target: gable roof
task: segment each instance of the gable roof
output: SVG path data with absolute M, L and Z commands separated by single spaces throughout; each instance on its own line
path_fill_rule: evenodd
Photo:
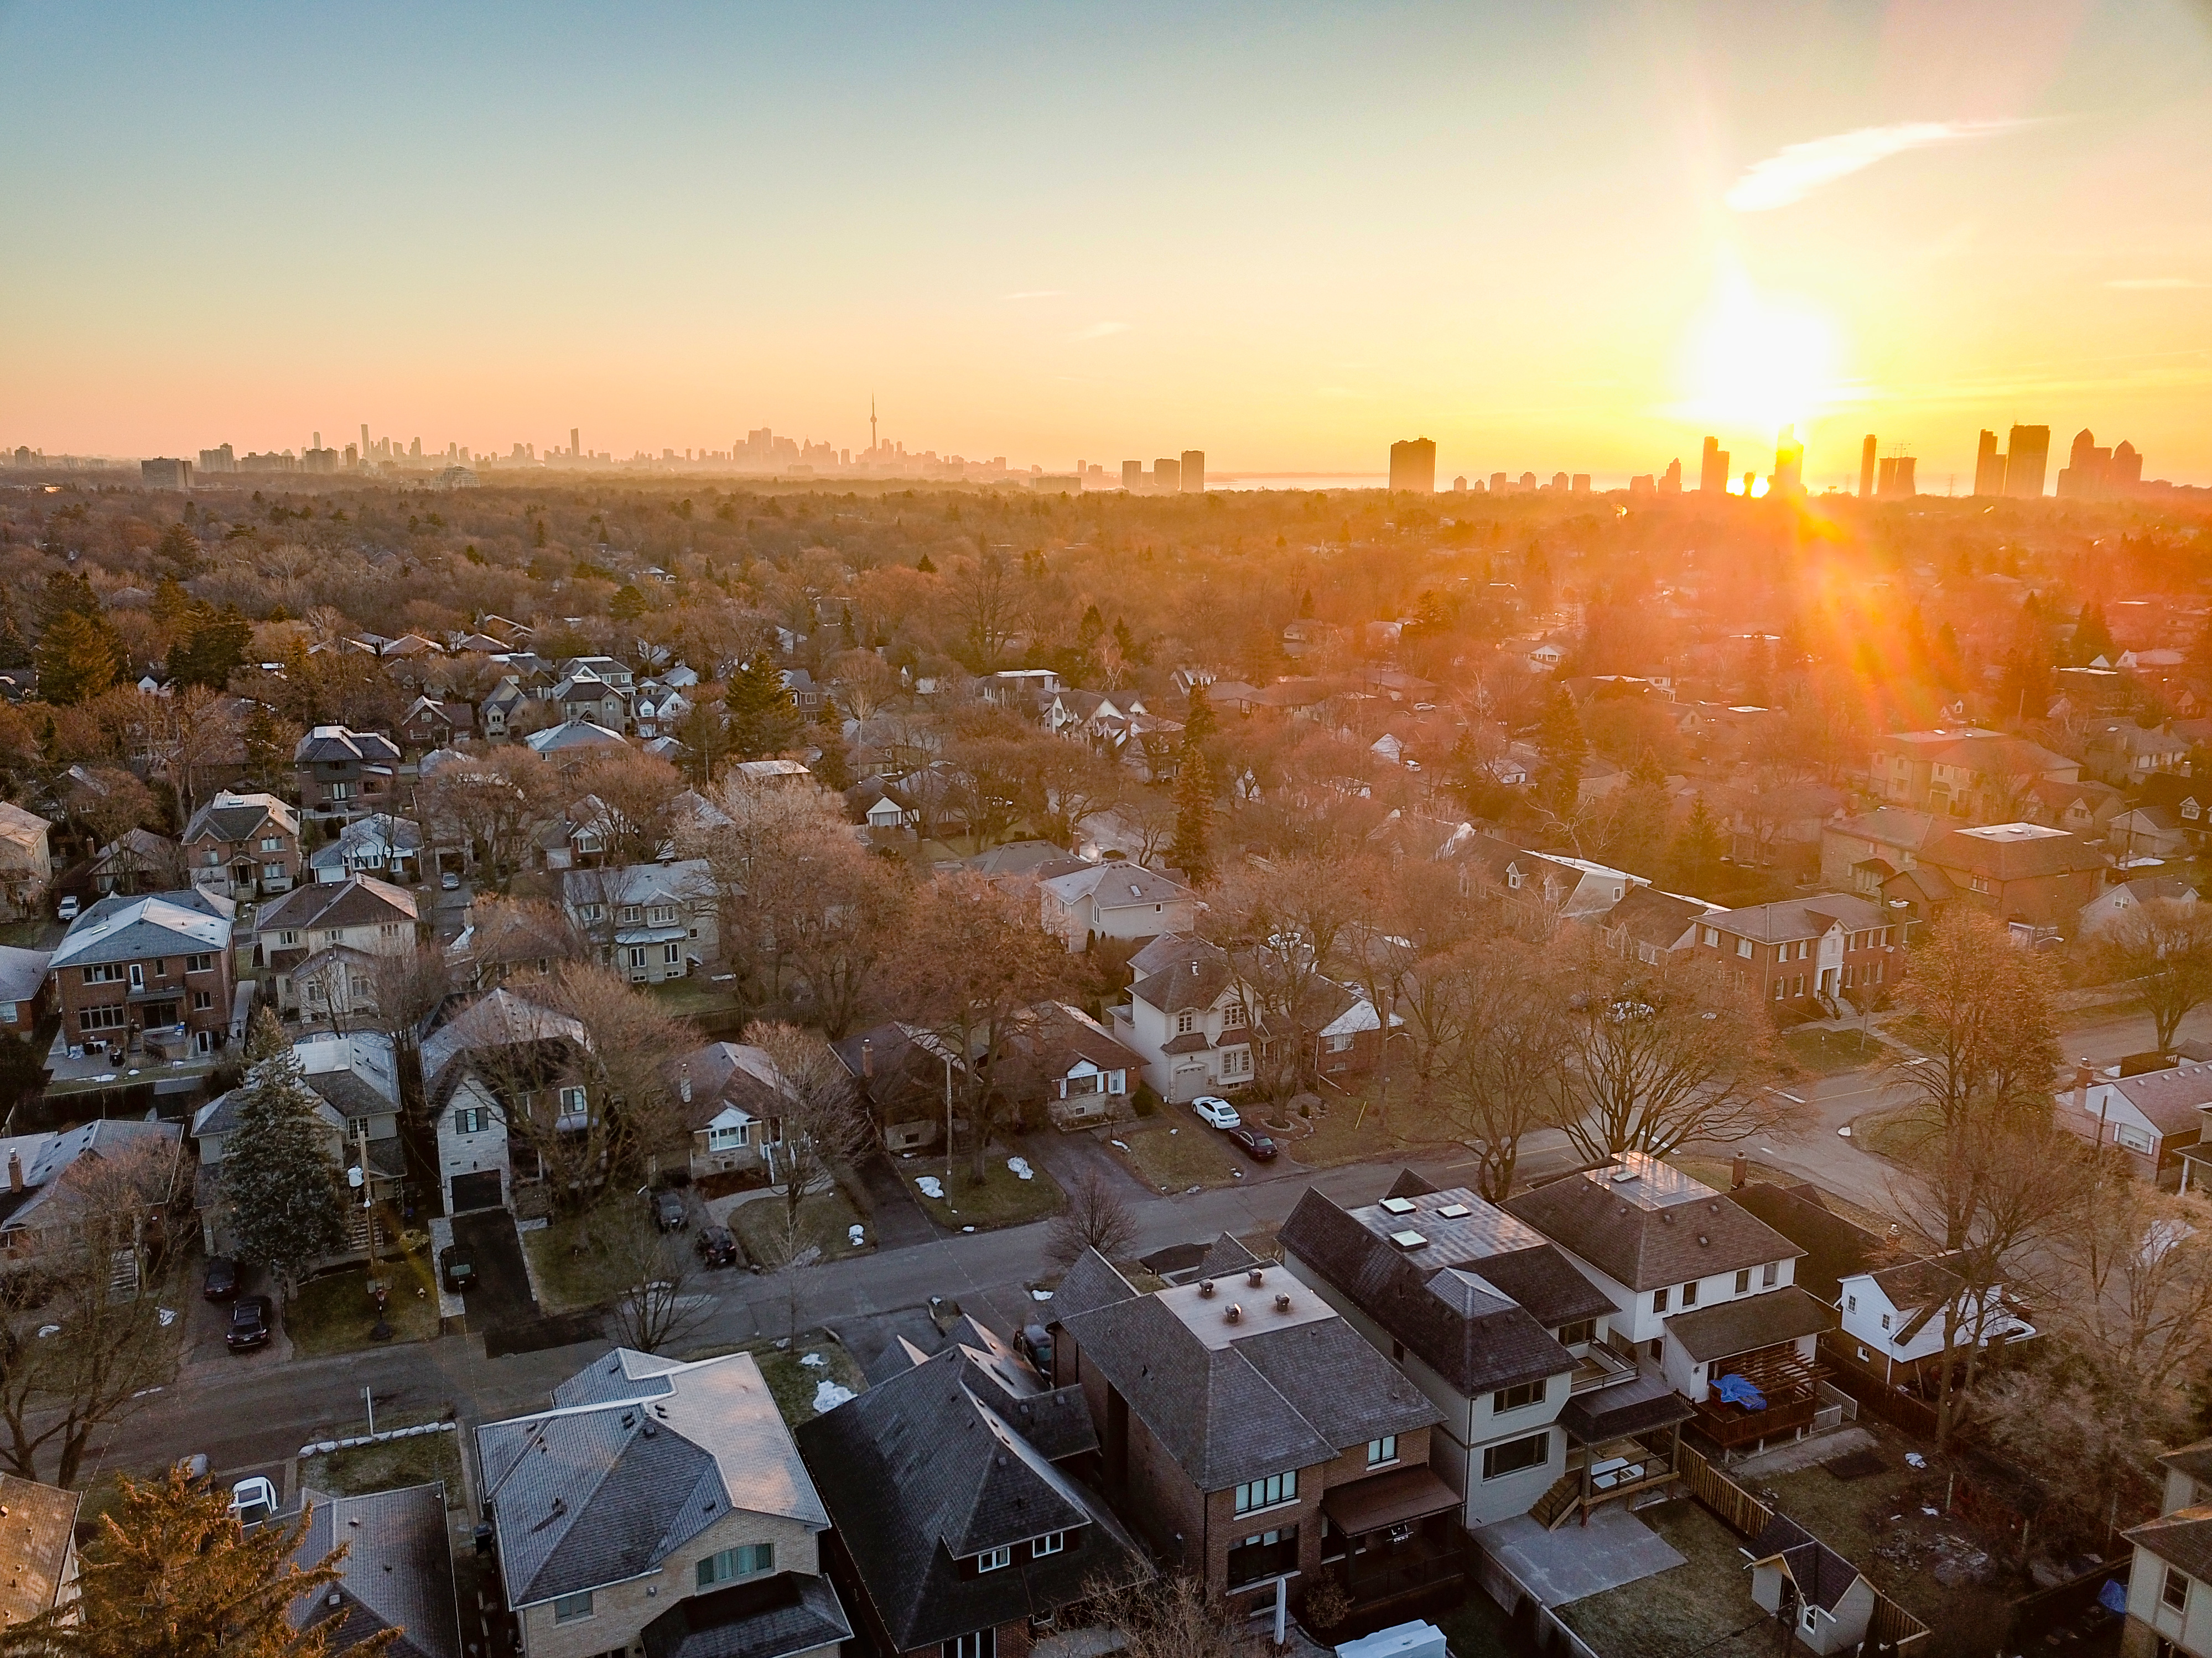
M 2124 1536 L 2156 1558 L 2203 1583 L 2212 1584 L 2212 1506 L 2196 1506 L 2178 1509 L 2124 1532 Z
M 1210 1009 L 1236 979 L 1225 951 L 1208 941 L 1188 935 L 1164 934 L 1131 960 L 1132 971 L 1143 973 L 1131 985 L 1131 995 L 1166 1013 Z
M 788 1106 L 788 1085 L 772 1058 L 757 1046 L 720 1041 L 688 1052 L 669 1066 L 670 1093 L 688 1128 L 703 1128 L 725 1107 L 734 1107 L 753 1121 L 781 1114 Z
M 551 1410 L 478 1427 L 477 1437 L 485 1491 L 493 1503 L 509 1609 L 635 1577 L 654 1569 L 731 1509 L 787 1518 L 819 1532 L 829 1519 L 755 1359 L 744 1352 L 687 1363 L 619 1347 L 555 1388 Z
M 1741 1207 L 1724 1201 L 1719 1193 L 1644 1153 L 1623 1152 L 1610 1164 L 1564 1177 L 1507 1199 L 1503 1207 L 1630 1290 L 1641 1291 L 1802 1255 L 1805 1251 Z
M 1838 1321 L 1833 1309 L 1795 1283 L 1775 1289 L 1722 1301 L 1672 1315 L 1665 1324 L 1668 1335 L 1675 1339 L 1692 1359 L 1702 1363 L 1724 1360 L 1756 1349 L 1836 1328 Z
M 1040 884 L 1060 902 L 1072 905 L 1088 896 L 1100 910 L 1180 902 L 1192 896 L 1188 888 L 1157 872 L 1131 862 L 1115 860 L 1044 878 Z
M 1838 925 L 1852 931 L 1881 926 L 1888 920 L 1880 905 L 1857 896 L 1832 893 L 1705 914 L 1700 924 L 1755 943 L 1769 944 L 1819 938 Z
M 48 821 L 12 803 L 0 801 L 0 842 L 23 851 L 36 852 L 52 826 Z
M 255 930 L 264 932 L 275 930 L 328 930 L 398 923 L 414 924 L 417 919 L 416 900 L 411 892 L 372 877 L 356 875 L 337 883 L 315 883 L 300 886 L 258 908 Z
M 393 1658 L 461 1658 L 462 1650 L 442 1482 L 357 1496 L 331 1496 L 310 1488 L 301 1492 L 310 1519 L 291 1560 L 303 1569 L 311 1568 L 342 1543 L 348 1548 L 333 1594 L 342 1603 L 334 1612 L 325 1594 L 306 1598 L 291 1609 L 295 1627 L 330 1626 L 330 1650 L 340 1654 L 386 1629 L 401 1631 L 388 1650 Z
M 465 1067 L 460 1062 L 476 1050 L 556 1041 L 583 1045 L 586 1031 L 578 1021 L 532 1003 L 501 987 L 480 996 L 422 1041 L 420 1060 L 427 1093 L 434 1104 L 443 1105 Z
M 791 1658 L 793 1655 L 843 1644 L 854 1633 L 833 1586 L 825 1576 L 781 1571 L 769 1576 L 678 1599 L 640 1631 L 640 1647 L 645 1658 Z
M 1861 1576 L 1855 1565 L 1786 1515 L 1775 1515 L 1751 1546 L 1754 1565 L 1778 1562 L 1796 1583 L 1801 1599 L 1832 1613 Z
M 50 961 L 51 970 L 75 965 L 125 961 L 157 955 L 204 953 L 228 949 L 233 928 L 228 917 L 212 913 L 191 894 L 173 893 L 102 900 L 78 917 Z
M 70 1553 L 74 1527 L 82 1499 L 80 1494 L 25 1479 L 11 1473 L 0 1473 L 0 1512 L 8 1515 L 8 1524 L 0 1529 L 0 1629 L 29 1620 L 54 1606 Z
M 1633 941 L 1668 950 L 1681 944 L 1698 920 L 1715 908 L 1700 900 L 1669 893 L 1647 885 L 1632 888 L 1603 917 L 1603 926 L 1622 931 Z
M 2101 1079 L 2104 1084 L 2124 1097 L 2164 1136 L 2187 1133 L 2201 1125 L 2200 1110 L 2212 1102 L 2212 1061 L 2195 1060 L 2126 1078 Z
M 180 839 L 187 845 L 206 841 L 239 843 L 261 835 L 264 825 L 296 838 L 300 829 L 295 810 L 276 796 L 266 793 L 236 793 L 222 790 L 194 813 Z
M 1869 1271 L 1888 1251 L 1885 1241 L 1826 1208 L 1817 1189 L 1808 1184 L 1789 1187 L 1758 1181 L 1729 1192 L 1726 1198 L 1804 1250 L 1793 1275 L 1795 1282 L 1829 1305 L 1837 1304 L 1843 1278 Z
M 383 733 L 356 732 L 336 725 L 314 727 L 301 738 L 295 750 L 295 764 L 340 764 L 349 762 L 379 764 L 396 763 L 401 757 L 399 749 Z

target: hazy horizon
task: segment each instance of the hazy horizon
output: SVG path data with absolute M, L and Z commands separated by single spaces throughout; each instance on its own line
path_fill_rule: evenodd
M 1776 428 L 1796 422 L 1815 487 L 1854 476 L 1863 433 L 1916 455 L 1923 492 L 1970 487 L 1977 429 L 2048 424 L 2055 471 L 2076 429 L 2136 444 L 2148 477 L 2212 483 L 2212 11 L 2199 4 L 1933 5 L 1777 13 L 1693 7 L 1036 9 L 585 10 L 180 13 L 140 4 L 85 12 L 0 1 L 0 201 L 16 234 L 0 288 L 0 444 L 120 456 L 291 447 L 374 434 L 504 455 L 515 442 L 632 452 L 724 448 L 757 426 L 859 451 L 874 396 L 887 441 L 1052 471 L 1204 449 L 1212 477 L 1378 475 L 1395 438 L 1435 439 L 1438 478 L 1580 471 L 1615 481 L 1680 460 L 1693 486 L 1701 435 L 1718 434 L 1736 473 L 1770 469 Z

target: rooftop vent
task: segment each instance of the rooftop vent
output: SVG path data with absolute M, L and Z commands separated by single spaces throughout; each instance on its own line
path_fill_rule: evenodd
M 1232 1303 L 1225 1310 L 1225 1321 L 1231 1324 L 1238 1323 L 1241 1319 L 1241 1306 Z
M 1385 1212 L 1395 1215 L 1404 1215 L 1414 1213 L 1417 1206 L 1411 1199 L 1397 1197 L 1387 1197 L 1382 1200 L 1380 1206 Z
M 1198 1292 L 1201 1297 L 1210 1297 L 1214 1294 L 1215 1285 L 1211 1278 L 1200 1280 L 1198 1285 Z
M 1701 1233 L 1698 1236 L 1698 1241 L 1701 1246 L 1710 1247 L 1710 1238 L 1708 1235 Z
M 1265 1281 L 1262 1268 L 1255 1266 L 1249 1270 L 1248 1275 L 1248 1284 L 1253 1287 L 1259 1287 Z
M 1288 1314 L 1291 1309 L 1291 1298 L 1287 1293 L 1278 1293 L 1275 1297 L 1275 1309 L 1279 1314 Z
M 1454 1219 L 1467 1218 L 1472 1214 L 1472 1210 L 1468 1205 L 1455 1203 L 1443 1206 L 1438 1212 L 1439 1217 Z
M 1399 1248 L 1410 1251 L 1425 1247 L 1428 1242 L 1425 1236 L 1416 1230 L 1408 1229 L 1391 1233 L 1389 1241 Z

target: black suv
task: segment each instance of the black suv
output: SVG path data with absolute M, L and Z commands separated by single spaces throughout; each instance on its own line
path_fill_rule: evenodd
M 232 1351 L 243 1351 L 261 1347 L 268 1343 L 271 1332 L 270 1320 L 271 1304 L 266 1297 L 257 1296 L 241 1297 L 233 1306 L 230 1326 L 225 1339 Z
M 696 1236 L 695 1247 L 703 1263 L 709 1267 L 735 1266 L 740 1258 L 740 1249 L 733 1233 L 727 1226 L 710 1224 L 702 1228 Z

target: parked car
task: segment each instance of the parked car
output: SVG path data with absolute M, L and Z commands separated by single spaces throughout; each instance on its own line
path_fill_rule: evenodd
M 80 900 L 76 895 L 69 895 L 61 899 L 58 911 L 58 919 L 64 922 L 73 922 L 80 913 Z
M 1053 1343 L 1050 1333 L 1043 1324 L 1032 1322 L 1023 1327 L 1017 1339 L 1018 1350 L 1039 1372 L 1049 1381 L 1053 1374 Z
M 243 1527 L 249 1527 L 275 1517 L 278 1506 L 276 1492 L 272 1481 L 264 1476 L 250 1476 L 236 1482 L 232 1488 L 230 1510 Z
M 732 1231 L 725 1225 L 710 1224 L 702 1228 L 696 1238 L 695 1246 L 704 1264 L 710 1267 L 734 1266 L 740 1259 L 740 1248 Z
M 1229 1102 L 1218 1096 L 1200 1096 L 1192 1102 L 1193 1108 L 1198 1116 L 1211 1126 L 1222 1130 L 1232 1129 L 1239 1126 L 1241 1119 L 1237 1108 Z
M 446 1287 L 449 1292 L 459 1294 L 472 1287 L 476 1278 L 472 1260 L 463 1246 L 456 1244 L 447 1248 L 442 1255 L 442 1274 Z
M 461 884 L 460 877 L 458 872 L 449 870 L 442 872 L 441 878 L 441 889 L 446 891 L 454 891 L 459 890 Z
M 267 1297 L 257 1296 L 241 1297 L 233 1307 L 230 1326 L 226 1337 L 228 1346 L 234 1351 L 243 1351 L 264 1346 L 270 1339 L 271 1304 Z
M 1271 1137 L 1241 1124 L 1226 1131 L 1228 1138 L 1255 1162 L 1273 1161 L 1278 1155 L 1279 1148 Z
M 681 1194 L 673 1191 L 662 1191 L 653 1197 L 654 1218 L 662 1231 L 673 1231 L 684 1230 L 688 1226 L 688 1209 Z
M 240 1289 L 239 1269 L 235 1261 L 228 1258 L 214 1257 L 208 1260 L 204 1283 L 204 1297 L 208 1301 L 219 1303 L 235 1299 Z
M 210 1461 L 206 1453 L 194 1453 L 180 1459 L 174 1465 L 176 1470 L 190 1481 L 204 1480 L 209 1477 Z

